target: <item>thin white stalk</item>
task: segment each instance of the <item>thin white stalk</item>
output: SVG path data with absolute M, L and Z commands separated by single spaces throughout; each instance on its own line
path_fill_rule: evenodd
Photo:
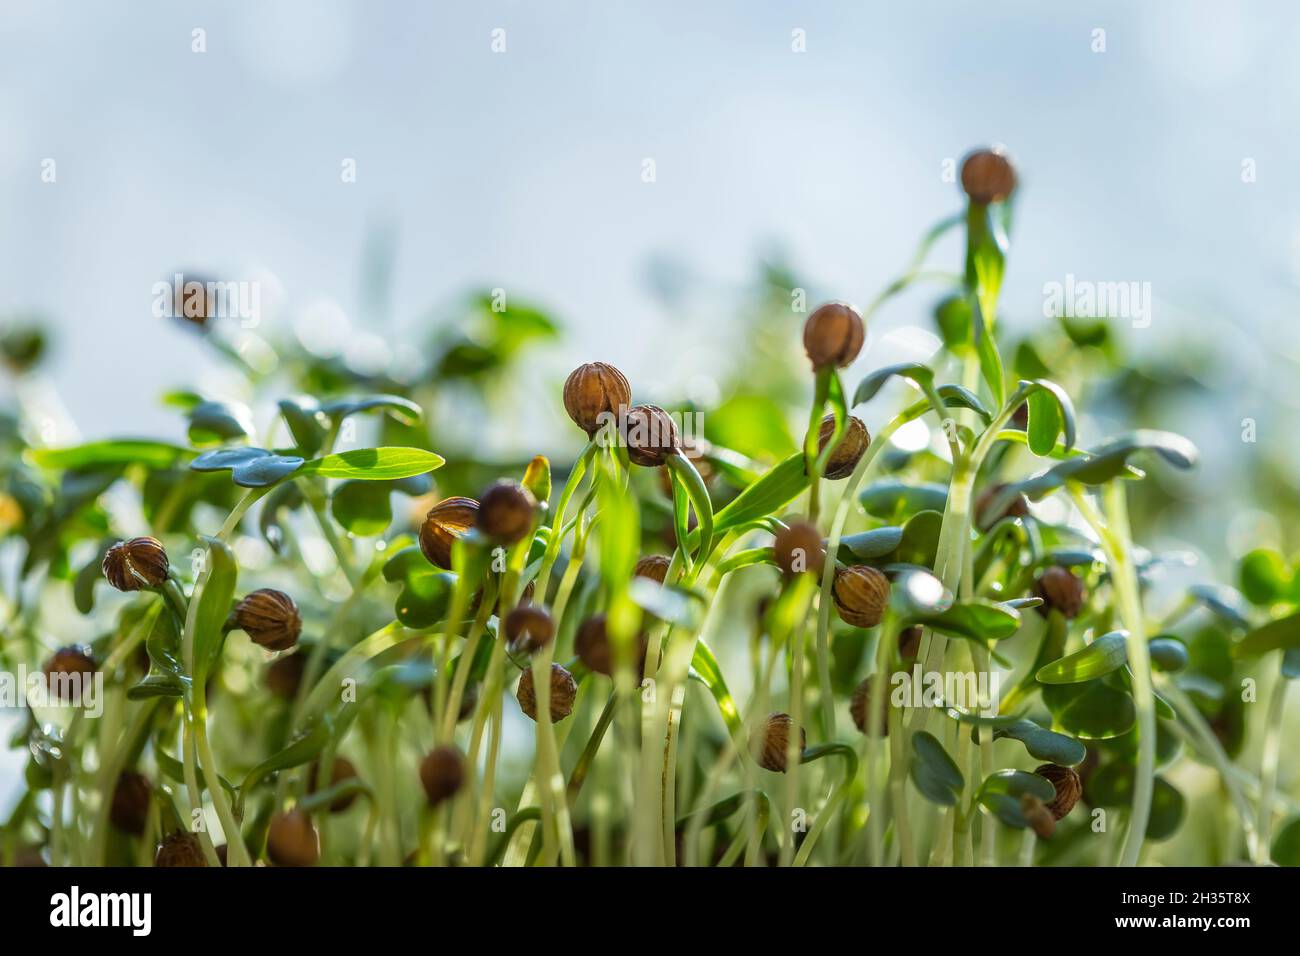
M 1149 820 L 1154 786 L 1155 744 L 1155 700 L 1145 622 L 1135 568 L 1131 559 L 1131 543 L 1124 489 L 1117 480 L 1107 485 L 1104 493 L 1109 526 L 1080 487 L 1070 485 L 1070 494 L 1083 517 L 1096 533 L 1111 570 L 1111 579 L 1119 600 L 1121 618 L 1128 632 L 1128 662 L 1132 673 L 1133 697 L 1137 717 L 1138 757 L 1134 790 L 1128 829 L 1124 836 L 1118 866 L 1132 867 L 1138 864 Z
M 1266 864 L 1269 858 L 1273 808 L 1273 795 L 1276 790 L 1280 759 L 1283 719 L 1290 679 L 1279 673 L 1271 693 L 1266 722 L 1266 730 L 1261 752 L 1260 787 L 1260 798 L 1258 802 L 1256 827 L 1257 837 L 1253 859 L 1258 864 Z

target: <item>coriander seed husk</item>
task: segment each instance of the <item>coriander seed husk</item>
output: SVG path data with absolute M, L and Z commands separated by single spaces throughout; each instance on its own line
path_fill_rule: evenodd
M 233 626 L 245 632 L 253 642 L 270 651 L 282 651 L 293 647 L 297 642 L 301 632 L 302 622 L 298 607 L 292 598 L 284 592 L 270 588 L 257 590 L 245 596 L 236 606 L 230 618 Z
M 430 807 L 436 806 L 459 791 L 464 781 L 464 758 L 455 746 L 445 745 L 433 749 L 422 760 L 419 769 L 420 780 Z
M 153 537 L 143 536 L 124 541 L 120 541 L 108 549 L 102 561 L 102 571 L 111 585 L 118 590 L 126 592 L 138 590 L 143 587 L 154 588 L 161 586 L 167 579 L 169 570 L 169 560 L 162 543 Z
M 194 277 L 174 286 L 173 303 L 174 318 L 189 324 L 199 330 L 205 330 L 212 319 L 216 318 L 219 301 L 216 293 L 209 294 L 209 289 L 215 289 L 215 282 L 205 277 Z
M 528 581 L 518 598 L 518 606 L 531 603 L 535 589 L 536 579 Z M 471 600 L 468 611 L 471 616 L 476 615 L 481 606 L 483 598 L 483 588 L 479 587 L 475 592 Z M 493 602 L 492 611 L 494 615 L 500 616 L 501 595 L 498 591 Z
M 919 625 L 914 625 L 901 631 L 898 638 L 899 659 L 905 662 L 915 660 L 918 656 L 924 629 Z
M 572 711 L 577 690 L 576 682 L 568 670 L 556 663 L 552 663 L 549 708 L 551 722 L 556 723 L 566 718 Z M 518 686 L 516 696 L 522 712 L 533 720 L 537 720 L 537 700 L 535 692 L 532 669 L 527 667 L 522 673 Z
M 318 834 L 307 812 L 298 808 L 273 815 L 269 824 L 266 844 L 267 856 L 275 865 L 283 867 L 310 867 L 318 863 L 320 851 Z
M 821 574 L 825 557 L 825 548 L 820 532 L 814 525 L 804 522 L 794 522 L 777 534 L 773 547 L 774 557 L 778 566 L 786 577 L 792 577 L 805 572 Z
M 207 867 L 199 840 L 193 833 L 178 830 L 168 834 L 157 848 L 154 863 L 155 867 Z
M 329 787 L 333 787 L 358 776 L 355 766 L 347 758 L 335 756 L 331 768 Z M 341 813 L 350 808 L 355 802 L 359 794 L 354 792 L 344 794 L 332 800 L 328 807 L 329 813 Z M 310 765 L 307 778 L 308 793 L 317 793 L 320 767 L 319 760 Z
M 679 453 L 681 444 L 676 424 L 669 413 L 659 406 L 646 404 L 634 406 L 628 409 L 621 422 L 621 434 L 627 448 L 630 462 L 645 467 L 658 467 L 665 464 L 669 456 Z
M 1044 601 L 1043 605 L 1038 609 L 1044 614 L 1053 609 L 1058 610 L 1066 619 L 1072 619 L 1078 616 L 1083 606 L 1086 594 L 1083 580 L 1072 572 L 1061 566 L 1054 565 L 1045 569 L 1040 575 L 1034 586 L 1034 593 Z
M 481 495 L 475 525 L 484 535 L 501 545 L 511 545 L 523 539 L 532 529 L 537 503 L 532 494 L 519 483 L 511 480 L 502 480 L 493 484 Z
M 855 627 L 870 628 L 879 624 L 888 605 L 890 594 L 890 583 L 885 574 L 874 567 L 863 565 L 857 565 L 837 570 L 834 579 L 832 594 L 838 613 L 843 621 Z
M 138 837 L 144 833 L 152 794 L 152 787 L 147 777 L 133 770 L 124 770 L 118 777 L 110 803 L 110 820 L 118 829 Z
M 803 340 L 806 353 L 815 369 L 830 368 L 843 368 L 850 365 L 857 357 L 865 341 L 865 328 L 861 316 L 849 306 L 838 303 L 831 303 L 820 306 L 804 321 Z
M 612 677 L 614 672 L 614 653 L 607 629 L 606 616 L 598 613 L 582 622 L 574 639 L 574 650 L 581 661 L 591 671 Z M 638 678 L 643 676 L 648 643 L 648 636 L 643 631 L 635 637 L 633 668 Z
M 871 696 L 871 685 L 873 678 L 869 676 L 859 683 L 855 689 L 850 702 L 850 713 L 855 725 L 861 733 L 867 734 L 871 733 L 869 708 Z M 879 702 L 878 707 L 881 713 L 880 728 L 882 736 L 889 736 L 889 711 L 888 694 Z
M 788 748 L 793 722 L 792 716 L 785 713 L 771 713 L 751 739 L 751 747 L 754 758 L 763 768 L 773 772 L 785 773 L 787 769 Z M 806 747 L 806 732 L 799 727 L 799 748 L 801 752 Z
M 1030 826 L 1040 839 L 1049 839 L 1055 834 L 1056 822 L 1052 813 L 1042 801 L 1031 793 L 1023 793 L 1020 798 L 1020 808 Z
M 475 525 L 480 503 L 471 498 L 457 496 L 445 499 L 434 505 L 427 514 L 419 530 L 419 542 L 421 550 L 430 563 L 444 570 L 452 570 L 452 547 L 455 541 L 466 536 Z
M 43 669 L 48 689 L 58 698 L 65 701 L 77 699 L 85 690 L 86 684 L 93 679 L 97 666 L 89 648 L 84 645 L 68 645 L 57 650 L 44 664 Z
M 865 424 L 858 418 L 850 416 L 846 420 L 844 433 L 830 454 L 823 477 L 830 480 L 836 480 L 849 477 L 869 447 L 871 439 Z M 834 433 L 835 427 L 835 415 L 831 414 L 824 417 L 819 427 L 818 440 L 818 453 L 821 454 Z
M 16 868 L 42 868 L 48 866 L 39 846 L 18 846 L 13 848 L 7 862 L 2 862 L 4 857 L 0 856 L 0 865 Z
M 964 158 L 961 169 L 961 183 L 963 189 L 972 202 L 985 205 L 1006 200 L 1015 189 L 1017 178 L 1013 165 L 1003 152 L 990 149 L 979 149 L 970 153 Z
M 305 671 L 306 657 L 302 652 L 280 657 L 270 663 L 266 673 L 266 686 L 273 696 L 286 700 L 295 700 Z
M 504 623 L 504 629 L 508 644 L 512 649 L 527 653 L 532 653 L 544 647 L 552 641 L 555 635 L 555 624 L 550 615 L 542 608 L 532 604 L 521 604 L 508 614 Z
M 594 362 L 579 366 L 568 377 L 562 390 L 565 408 L 571 419 L 592 438 L 605 425 L 616 425 L 621 415 L 631 405 L 631 390 L 627 378 L 615 366 L 602 362 Z
M 1028 502 L 1023 494 L 1017 494 L 1003 506 L 994 511 L 993 506 L 1002 495 L 1007 487 L 1006 483 L 997 483 L 986 488 L 977 496 L 973 511 L 977 528 L 981 531 L 987 531 L 1003 519 L 1009 517 L 1025 517 L 1029 515 Z
M 1055 821 L 1059 821 L 1070 813 L 1080 798 L 1082 791 L 1082 783 L 1079 773 L 1072 768 L 1048 763 L 1038 766 L 1033 772 L 1047 779 L 1055 789 L 1055 798 L 1046 805 Z
M 642 557 L 635 565 L 633 576 L 647 578 L 661 584 L 665 581 L 671 560 L 668 556 L 655 554 Z

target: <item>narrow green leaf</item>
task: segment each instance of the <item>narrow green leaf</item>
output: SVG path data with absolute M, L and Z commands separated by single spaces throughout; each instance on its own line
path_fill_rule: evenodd
M 422 449 L 407 447 L 382 447 L 369 449 L 360 449 L 331 455 L 305 462 L 299 470 L 299 474 L 313 474 L 328 478 L 341 478 L 363 480 L 393 480 L 428 473 L 442 466 L 445 460 L 440 456 Z
M 984 321 L 981 310 L 976 309 L 976 349 L 982 376 L 987 384 L 997 404 L 1001 405 L 1005 397 L 1005 375 L 1004 366 L 992 332 Z
M 183 786 L 187 783 L 183 764 L 155 742 L 153 749 L 154 758 L 162 775 Z M 235 789 L 224 777 L 218 776 L 219 785 L 231 797 L 235 797 Z M 206 790 L 206 775 L 199 775 L 200 787 Z
M 924 391 L 933 388 L 934 373 L 927 365 L 914 362 L 905 362 L 877 369 L 861 380 L 855 392 L 852 404 L 856 406 L 870 401 L 891 377 L 900 377 L 911 380 Z
M 232 550 L 219 538 L 203 536 L 208 548 L 206 554 L 209 570 L 197 599 L 199 603 L 195 618 L 193 680 L 198 683 L 205 682 L 218 657 L 225 638 L 224 625 L 231 611 L 237 581 L 238 567 Z
M 1300 648 L 1300 611 L 1287 616 L 1273 620 L 1251 631 L 1232 647 L 1233 656 L 1240 659 L 1254 658 L 1275 650 Z
M 250 770 L 241 783 L 239 789 L 242 800 L 246 800 L 249 792 L 260 781 L 272 773 L 305 765 L 318 757 L 333 736 L 334 722 L 326 714 L 308 732 L 300 736 L 285 747 Z
M 744 732 L 739 709 L 722 675 L 722 671 L 711 649 L 703 639 L 698 639 L 691 663 L 691 674 L 706 687 L 714 698 L 725 724 L 734 738 L 739 738 Z
M 987 424 L 991 423 L 994 414 L 977 395 L 961 385 L 953 384 L 945 384 L 938 387 L 937 392 L 948 408 L 964 408 L 974 411 Z
M 974 599 L 968 602 L 956 603 L 939 614 L 924 618 L 924 622 L 934 629 L 949 635 L 970 639 L 982 643 L 994 642 L 1011 637 L 1018 632 L 1021 622 L 1019 613 L 1003 605 L 981 599 Z
M 744 490 L 734 499 L 714 515 L 714 535 L 763 518 L 776 512 L 808 487 L 808 481 L 803 453 L 799 452 L 785 459 Z
M 1106 675 L 1123 667 L 1127 662 L 1127 632 L 1115 631 L 1099 637 L 1081 650 L 1046 665 L 1037 672 L 1036 679 L 1043 684 L 1069 684 L 1089 681 Z
M 410 426 L 419 424 L 423 416 L 422 408 L 416 403 L 401 396 L 383 394 L 334 400 L 321 405 L 321 411 L 332 419 L 337 422 L 355 414 L 370 411 L 382 411 L 402 424 Z
M 44 468 L 61 469 L 81 469 L 98 466 L 139 464 L 153 470 L 168 468 L 190 453 L 187 449 L 166 443 L 142 440 L 119 439 L 93 442 L 77 446 L 57 449 L 30 449 L 27 454 L 34 464 Z

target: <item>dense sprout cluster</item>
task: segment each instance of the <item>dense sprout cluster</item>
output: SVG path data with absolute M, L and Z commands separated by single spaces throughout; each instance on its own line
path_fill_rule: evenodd
M 1080 355 L 1104 334 L 1067 325 L 1052 365 L 1041 342 L 1001 343 L 998 308 L 1017 174 L 1004 152 L 979 149 L 961 167 L 965 209 L 933 230 L 913 267 L 865 310 L 837 301 L 765 325 L 789 369 L 765 377 L 773 394 L 728 396 L 714 409 L 648 404 L 614 364 L 583 363 L 540 400 L 578 426 L 560 465 L 541 455 L 507 466 L 469 447 L 449 448 L 431 411 L 452 383 L 481 396 L 502 387 L 524 346 L 555 331 L 537 310 L 477 308 L 475 334 L 442 342 L 416 380 L 368 376 L 266 341 L 283 374 L 252 368 L 207 319 L 184 322 L 238 368 L 279 415 L 268 432 L 251 431 L 247 411 L 191 392 L 168 396 L 186 418 L 188 443 L 111 439 L 68 447 L 33 443 L 22 421 L 6 431 L 0 530 L 21 574 L 5 597 L 4 667 L 32 664 L 51 693 L 29 700 L 12 741 L 28 755 L 16 808 L 0 828 L 2 861 L 183 866 L 979 864 L 1300 861 L 1300 834 L 1281 745 L 1287 682 L 1300 671 L 1300 589 L 1281 555 L 1253 551 L 1241 567 L 1242 590 L 1197 586 L 1168 614 L 1149 607 L 1149 581 L 1161 558 L 1134 542 L 1129 497 L 1150 493 L 1143 469 L 1192 470 L 1197 449 L 1176 434 L 1145 429 L 1079 447 L 1073 398 L 1088 384 Z M 850 393 L 841 375 L 862 356 L 876 311 L 923 276 L 920 266 L 939 235 L 965 228 L 965 268 L 934 314 L 945 347 L 930 360 L 871 369 Z M 1207 788 L 1198 765 L 1233 823 L 1210 856 L 1194 839 L 1188 787 Z M 14 374 L 30 375 L 43 349 L 11 335 Z

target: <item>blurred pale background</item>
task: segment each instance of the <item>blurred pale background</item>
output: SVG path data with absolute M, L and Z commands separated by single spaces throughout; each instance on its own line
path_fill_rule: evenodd
M 1200 338 L 1233 364 L 1209 384 L 1219 394 L 1184 427 L 1211 450 L 1218 439 L 1236 443 L 1242 416 L 1292 411 L 1289 390 L 1267 384 L 1293 375 L 1300 196 L 1297 189 L 1300 9 L 1289 3 L 763 3 L 486 3 L 210 2 L 118 4 L 9 0 L 0 8 L 0 313 L 44 313 L 58 332 L 51 376 L 84 437 L 153 431 L 179 438 L 181 424 L 154 401 L 164 387 L 219 387 L 198 343 L 150 314 L 152 284 L 179 269 L 262 282 L 266 322 L 287 322 L 311 309 L 339 309 L 365 334 L 412 345 L 471 287 L 499 287 L 547 307 L 568 328 L 565 340 L 536 359 L 546 376 L 596 357 L 624 366 L 644 397 L 680 394 L 726 362 L 735 309 L 765 256 L 780 255 L 807 281 L 812 296 L 864 302 L 900 270 L 923 230 L 958 207 L 957 187 L 941 178 L 943 163 L 979 143 L 1006 143 L 1024 173 L 1006 295 L 1008 322 L 1042 322 L 1042 283 L 1065 278 L 1150 281 L 1156 305 L 1152 327 L 1128 333 L 1135 355 Z M 883 312 L 859 368 L 878 363 L 882 336 L 894 325 L 925 324 L 932 291 L 906 295 Z M 381 298 L 368 294 L 366 259 L 389 263 Z M 498 442 L 528 444 L 511 422 L 499 422 Z M 561 417 L 554 401 L 527 410 L 544 423 Z M 339 181 L 344 159 L 356 159 L 356 183 Z M 40 181 L 44 159 L 57 161 L 57 183 Z M 206 53 L 190 52 L 194 28 L 206 30 Z M 504 29 L 507 53 L 491 52 L 495 28 Z M 791 52 L 793 30 L 805 31 L 806 53 Z M 1242 183 L 1242 161 L 1253 160 L 1258 181 Z M 642 182 L 644 159 L 655 160 L 657 182 Z M 1105 53 L 1093 52 L 1095 29 L 1105 30 Z

